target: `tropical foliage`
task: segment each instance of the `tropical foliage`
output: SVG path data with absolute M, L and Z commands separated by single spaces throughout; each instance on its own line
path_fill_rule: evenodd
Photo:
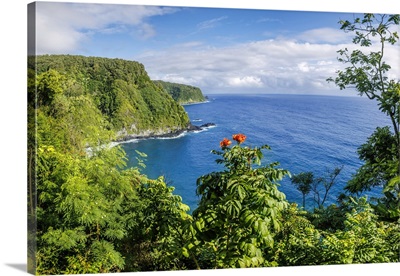
M 209 262 L 210 266 L 215 268 L 234 267 L 256 267 L 269 265 L 266 255 L 273 246 L 275 233 L 279 231 L 281 226 L 281 212 L 286 208 L 288 204 L 283 193 L 279 191 L 277 182 L 287 175 L 288 171 L 278 168 L 278 162 L 261 166 L 262 150 L 270 148 L 266 145 L 261 147 L 252 148 L 240 146 L 246 138 L 242 133 L 232 136 L 238 143 L 231 148 L 222 143 L 222 151 L 212 151 L 223 158 L 216 160 L 227 168 L 221 172 L 216 172 L 202 176 L 198 180 L 197 192 L 201 199 L 198 207 L 193 213 L 200 245 L 208 249 L 208 258 L 212 258 Z
M 29 58 L 28 82 L 28 219 L 31 230 L 29 234 L 29 270 L 41 274 L 86 273 L 128 271 L 170 268 L 171 264 L 159 256 L 165 240 L 171 239 L 167 224 L 162 218 L 173 224 L 187 216 L 188 207 L 181 202 L 181 198 L 173 193 L 173 188 L 167 186 L 163 178 L 152 180 L 141 174 L 139 168 L 127 168 L 125 153 L 119 146 L 111 147 L 107 145 L 117 137 L 116 133 L 121 127 L 137 122 L 137 131 L 151 126 L 156 128 L 183 127 L 189 121 L 182 107 L 149 80 L 142 66 L 136 62 L 69 56 L 42 56 Z M 139 116 L 121 116 L 126 107 Z M 147 121 L 140 117 L 142 112 L 152 117 Z M 154 258 L 160 259 L 157 264 L 152 263 Z M 137 255 L 137 248 L 142 248 Z M 144 262 L 137 262 L 141 257 Z
M 39 107 L 45 105 L 50 108 L 57 107 L 64 107 L 64 111 L 68 112 L 68 102 L 72 99 L 83 97 L 87 98 L 96 110 L 101 113 L 103 119 L 108 123 L 106 127 L 121 135 L 136 134 L 149 130 L 166 132 L 186 128 L 189 123 L 189 119 L 183 107 L 158 85 L 151 81 L 146 72 L 143 65 L 137 62 L 117 59 L 63 55 L 46 55 L 42 56 L 28 57 L 28 69 L 37 74 L 36 83 L 30 83 L 38 86 L 31 91 L 29 98 L 31 102 L 35 101 Z
M 361 47 L 350 52 L 347 48 L 338 51 L 340 56 L 338 60 L 342 63 L 348 65 L 344 70 L 338 70 L 336 79 L 330 78 L 329 81 L 333 81 L 342 89 L 354 86 L 361 96 L 366 95 L 369 99 L 377 101 L 380 110 L 389 117 L 392 124 L 391 127 L 379 127 L 370 137 L 367 142 L 358 149 L 360 159 L 364 162 L 353 179 L 349 182 L 345 189 L 352 193 L 362 192 L 377 186 L 383 187 L 384 195 L 376 206 L 382 216 L 394 221 L 400 219 L 400 184 L 399 180 L 400 170 L 400 92 L 400 83 L 398 79 L 393 78 L 390 74 L 391 67 L 387 62 L 385 55 L 388 45 L 394 45 L 399 42 L 398 27 L 400 23 L 400 15 L 386 15 L 364 14 L 363 18 L 355 18 L 353 22 L 347 20 L 339 22 L 343 31 L 356 33 L 352 42 Z M 376 51 L 362 51 L 361 48 L 368 49 L 376 45 Z

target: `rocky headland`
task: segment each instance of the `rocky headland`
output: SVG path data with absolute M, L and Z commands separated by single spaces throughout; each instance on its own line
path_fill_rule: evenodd
M 177 137 L 182 134 L 184 133 L 191 132 L 198 132 L 206 129 L 212 127 L 217 126 L 213 123 L 206 123 L 199 126 L 189 123 L 187 127 L 186 128 L 171 130 L 149 130 L 145 131 L 135 134 L 130 134 L 122 136 L 116 139 L 115 142 L 123 142 L 131 140 L 139 139 L 160 138 L 172 138 Z

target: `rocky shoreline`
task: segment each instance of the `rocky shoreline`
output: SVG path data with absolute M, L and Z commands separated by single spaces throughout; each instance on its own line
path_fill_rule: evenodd
M 177 137 L 182 134 L 188 132 L 192 132 L 201 131 L 207 128 L 217 126 L 213 123 L 208 123 L 197 126 L 190 123 L 186 128 L 173 131 L 169 132 L 163 133 L 150 132 L 145 134 L 129 134 L 115 140 L 115 142 L 125 142 L 131 140 L 139 139 L 160 138 L 173 138 Z

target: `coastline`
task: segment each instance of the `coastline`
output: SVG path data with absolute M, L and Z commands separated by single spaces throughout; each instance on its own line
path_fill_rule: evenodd
M 128 134 L 116 139 L 113 143 L 121 143 L 133 140 L 151 139 L 164 138 L 176 138 L 185 133 L 192 132 L 198 132 L 211 127 L 215 127 L 217 125 L 213 123 L 206 123 L 199 126 L 193 125 L 192 123 L 188 123 L 190 124 L 185 128 L 172 131 L 163 132 L 155 131 L 145 131 L 144 133 L 140 134 Z
M 184 128 L 173 130 L 145 130 L 140 133 L 132 134 L 123 134 L 119 137 L 110 143 L 116 145 L 122 143 L 126 143 L 132 141 L 148 139 L 167 138 L 176 138 L 186 133 L 191 132 L 199 132 L 211 127 L 215 127 L 217 125 L 213 123 L 206 123 L 199 126 L 193 125 L 191 121 L 186 128 Z M 180 103 L 180 105 L 184 106 L 202 104 L 209 103 L 210 101 L 207 95 L 203 101 L 194 101 L 190 102 Z
M 187 102 L 179 103 L 179 104 L 183 106 L 194 105 L 208 103 L 211 101 L 207 98 L 204 99 L 206 100 L 200 101 Z

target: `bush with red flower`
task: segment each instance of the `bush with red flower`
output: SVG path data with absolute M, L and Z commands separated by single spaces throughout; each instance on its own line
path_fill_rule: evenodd
M 230 148 L 231 141 L 225 138 L 220 142 L 221 151 L 214 150 L 211 152 L 221 157 L 215 161 L 224 165 L 225 170 L 208 174 L 200 177 L 197 182 L 197 193 L 201 198 L 198 208 L 193 212 L 194 226 L 198 238 L 196 247 L 206 251 L 213 256 L 207 256 L 213 260 L 211 267 L 217 268 L 238 267 L 256 267 L 269 265 L 269 261 L 265 253 L 268 248 L 272 248 L 275 234 L 280 229 L 281 221 L 281 214 L 288 205 L 284 194 L 278 190 L 278 182 L 290 172 L 276 167 L 279 163 L 273 163 L 261 166 L 263 155 L 262 150 L 269 149 L 267 145 L 252 148 L 242 145 L 247 137 L 243 134 L 234 134 L 233 139 L 238 143 Z

